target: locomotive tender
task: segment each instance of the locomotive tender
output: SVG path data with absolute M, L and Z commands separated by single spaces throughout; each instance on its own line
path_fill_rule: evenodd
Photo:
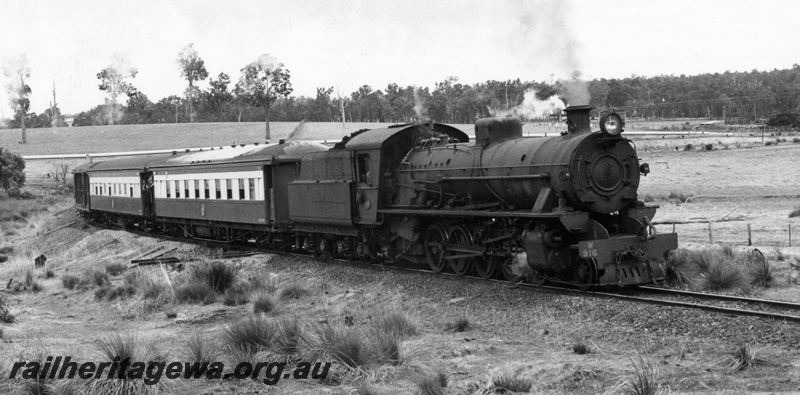
M 624 121 L 613 111 L 600 118 L 600 132 L 591 132 L 589 106 L 567 107 L 567 131 L 558 137 L 524 138 L 519 118 L 487 118 L 475 122 L 475 142 L 457 128 L 441 124 L 423 123 L 356 132 L 330 148 L 319 143 L 301 142 L 229 147 L 222 149 L 86 163 L 74 170 L 76 207 L 91 220 L 152 232 L 233 243 L 253 243 L 278 250 L 300 250 L 322 256 L 403 264 L 414 263 L 426 265 L 435 272 L 449 271 L 459 275 L 475 274 L 486 279 L 496 276 L 542 283 L 547 280 L 581 286 L 647 284 L 664 279 L 666 254 L 677 247 L 677 234 L 657 234 L 650 222 L 657 210 L 636 199 L 640 176 L 649 172 L 648 164 L 641 164 L 631 141 L 621 135 Z

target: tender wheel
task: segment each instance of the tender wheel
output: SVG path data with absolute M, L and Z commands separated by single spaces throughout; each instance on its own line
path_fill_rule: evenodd
M 477 275 L 484 279 L 489 279 L 493 277 L 496 273 L 498 268 L 502 262 L 502 258 L 498 257 L 490 256 L 485 256 L 483 257 L 479 257 L 473 258 L 473 264 L 475 271 Z
M 573 283 L 581 290 L 586 291 L 596 287 L 598 278 L 596 259 L 591 258 L 589 259 L 577 259 L 573 267 L 574 269 L 574 274 Z
M 459 226 L 451 229 L 448 238 L 448 243 L 464 246 L 472 245 L 471 237 L 470 236 L 465 228 Z M 467 274 L 470 270 L 473 257 L 463 257 L 465 258 L 448 259 L 451 268 L 456 275 L 463 276 Z M 464 255 L 466 252 L 458 251 L 451 251 L 449 255 Z
M 426 232 L 425 239 L 425 251 L 427 261 L 432 271 L 439 273 L 444 270 L 446 262 L 444 258 L 445 252 L 445 246 L 447 239 L 446 233 L 444 227 L 438 224 L 435 224 L 430 226 Z

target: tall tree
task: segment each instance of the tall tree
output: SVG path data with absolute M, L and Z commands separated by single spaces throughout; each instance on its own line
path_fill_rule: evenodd
M 122 115 L 121 107 L 118 103 L 118 98 L 121 94 L 125 94 L 129 97 L 138 91 L 136 89 L 129 80 L 136 77 L 138 70 L 132 67 L 124 56 L 119 54 L 114 54 L 110 65 L 105 68 L 98 73 L 97 77 L 101 82 L 99 89 L 107 93 L 108 97 L 106 105 L 106 114 L 108 123 L 113 125 L 115 121 L 120 119 Z
M 265 138 L 269 140 L 270 134 L 269 113 L 270 107 L 278 97 L 287 97 L 293 90 L 290 80 L 290 72 L 272 56 L 268 54 L 263 54 L 255 61 L 241 69 L 242 75 L 237 88 L 244 91 L 251 104 L 257 107 L 264 107 L 265 115 Z
M 204 61 L 200 58 L 198 53 L 193 47 L 192 42 L 180 51 L 177 60 L 181 70 L 181 76 L 188 81 L 188 86 L 185 92 L 188 103 L 188 109 L 190 122 L 194 122 L 195 116 L 193 106 L 194 98 L 198 97 L 200 93 L 199 89 L 193 83 L 204 80 L 209 75 L 204 65 Z
M 219 73 L 217 80 L 210 78 L 208 91 L 204 93 L 205 101 L 208 110 L 214 114 L 217 121 L 224 121 L 223 112 L 233 98 L 232 92 L 228 91 L 228 86 L 230 82 L 229 76 L 225 73 Z
M 26 83 L 30 75 L 30 69 L 25 54 L 22 54 L 17 57 L 12 57 L 6 58 L 3 67 L 3 73 L 9 80 L 6 89 L 9 95 L 9 104 L 14 113 L 14 117 L 19 117 L 22 134 L 21 137 L 21 143 L 26 144 L 27 142 L 25 118 L 30 107 L 30 102 L 28 98 L 31 92 L 31 88 Z

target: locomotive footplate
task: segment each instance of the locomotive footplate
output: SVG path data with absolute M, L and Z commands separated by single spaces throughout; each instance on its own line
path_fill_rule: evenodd
M 613 236 L 607 239 L 598 239 L 578 242 L 578 257 L 585 259 L 591 259 L 596 263 L 599 276 L 598 285 L 615 285 L 638 284 L 665 279 L 665 252 L 678 248 L 677 234 L 673 233 L 655 235 L 647 239 L 640 236 Z

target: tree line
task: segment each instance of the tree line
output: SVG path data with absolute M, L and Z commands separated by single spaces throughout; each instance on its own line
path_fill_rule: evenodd
M 362 122 L 408 122 L 428 120 L 450 123 L 472 123 L 479 118 L 501 114 L 527 103 L 526 93 L 535 92 L 535 99 L 546 100 L 554 95 L 564 96 L 581 75 L 575 73 L 573 81 L 556 80 L 552 81 L 494 80 L 472 84 L 460 83 L 457 77 L 448 77 L 431 88 L 388 84 L 383 90 L 364 85 L 349 93 L 341 92 L 331 87 L 318 87 L 314 97 L 292 96 L 291 72 L 273 57 L 265 54 L 240 69 L 237 77 L 223 72 L 211 78 L 197 52 L 190 43 L 178 53 L 179 75 L 188 82 L 183 94 L 166 97 L 154 102 L 135 87 L 136 69 L 120 58 L 113 58 L 110 65 L 97 73 L 98 88 L 106 94 L 105 102 L 74 116 L 73 126 L 197 122 L 247 122 L 264 121 L 266 133 L 269 137 L 269 121 Z M 595 79 L 581 83 L 588 92 L 589 104 L 601 110 L 612 108 L 625 111 L 628 118 L 709 118 L 725 120 L 729 125 L 761 122 L 777 115 L 800 113 L 800 65 L 795 64 L 792 68 L 768 71 L 730 72 L 685 76 L 664 75 L 652 77 L 635 76 L 619 79 Z M 39 115 L 29 109 L 30 88 L 24 83 L 30 72 L 24 67 L 15 69 L 4 68 L 4 73 L 16 82 L 13 87 L 7 87 L 15 117 L 7 125 L 12 128 L 63 126 L 64 122 L 55 100 L 55 85 L 51 106 Z M 197 85 L 208 78 L 208 88 L 202 91 Z

